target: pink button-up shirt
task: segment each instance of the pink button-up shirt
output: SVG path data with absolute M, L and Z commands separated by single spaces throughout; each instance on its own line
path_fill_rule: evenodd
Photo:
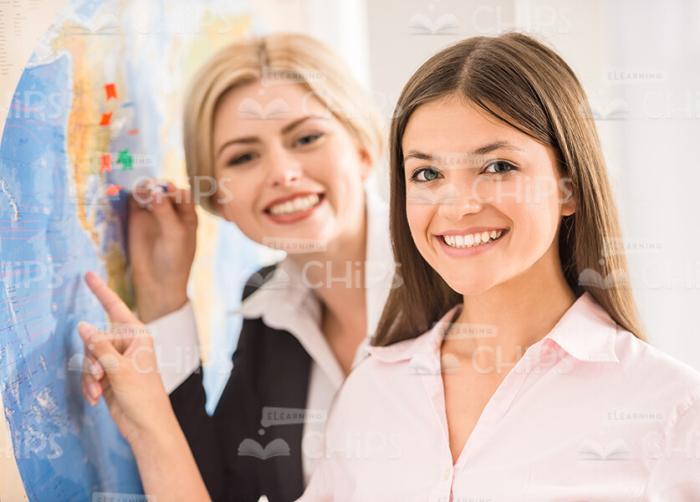
M 353 370 L 340 392 L 329 419 L 324 456 L 302 499 L 308 501 L 408 502 L 413 501 L 467 502 L 534 501 L 650 501 L 661 502 L 700 501 L 700 373 L 644 342 L 616 324 L 588 292 L 580 296 L 545 337 L 529 347 L 507 373 L 485 407 L 455 464 L 450 454 L 439 350 L 447 326 L 462 306 L 454 306 L 428 333 L 387 347 L 370 347 L 370 356 Z

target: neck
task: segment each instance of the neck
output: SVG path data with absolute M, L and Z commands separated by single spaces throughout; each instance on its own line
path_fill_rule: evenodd
M 344 226 L 342 233 L 328 242 L 325 248 L 319 252 L 288 255 L 301 269 L 303 279 L 321 301 L 324 325 L 334 325 L 334 333 L 323 333 L 327 336 L 335 334 L 335 328 L 339 328 L 338 333 L 356 334 L 361 341 L 367 335 L 365 288 L 365 269 L 367 234 L 367 218 L 364 197 L 359 200 L 359 208 L 349 208 L 347 212 L 358 216 Z
M 544 256 L 524 273 L 481 294 L 464 296 L 462 309 L 457 319 L 459 323 L 483 325 L 483 330 L 470 330 L 475 335 L 460 341 L 456 336 L 450 350 L 458 354 L 471 356 L 476 352 L 482 355 L 498 353 L 507 357 L 520 357 L 528 347 L 544 337 L 576 300 L 575 295 L 568 284 L 560 266 L 558 248 L 555 243 Z

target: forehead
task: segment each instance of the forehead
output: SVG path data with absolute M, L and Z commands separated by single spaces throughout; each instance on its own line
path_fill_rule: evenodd
M 404 151 L 415 150 L 427 153 L 444 152 L 462 152 L 471 151 L 495 140 L 506 141 L 524 147 L 534 140 L 511 126 L 497 119 L 471 102 L 459 96 L 451 95 L 419 106 L 410 117 L 402 138 L 402 147 Z
M 254 82 L 237 87 L 224 94 L 214 114 L 215 141 L 221 138 L 221 134 L 228 136 L 236 132 L 243 132 L 247 134 L 253 134 L 257 129 L 273 126 L 277 128 L 297 118 L 308 115 L 319 115 L 330 118 L 331 114 L 327 108 L 313 93 L 309 88 L 300 83 L 289 81 L 263 81 Z M 225 126 L 225 131 L 221 131 L 219 126 Z

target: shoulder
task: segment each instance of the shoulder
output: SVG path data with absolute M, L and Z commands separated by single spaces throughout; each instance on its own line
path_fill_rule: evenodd
M 650 400 L 676 407 L 700 397 L 700 371 L 649 343 L 638 338 L 630 332 L 618 326 L 615 346 L 615 350 L 620 362 L 619 369 L 620 378 L 633 385 Z
M 700 372 L 688 364 L 674 357 L 652 344 L 640 339 L 630 332 L 618 326 L 615 349 L 619 359 L 625 364 L 640 371 L 651 371 L 660 376 L 676 377 L 678 383 L 682 383 L 700 389 Z
M 369 346 L 365 348 L 367 356 L 356 364 L 345 380 L 338 395 L 338 400 L 353 406 L 360 401 L 365 402 L 375 396 L 388 392 L 396 392 L 406 381 L 403 377 L 419 374 L 414 363 L 419 359 L 418 355 L 428 349 L 427 345 L 429 333 L 425 333 L 415 338 L 405 340 L 386 346 Z
M 426 331 L 413 338 L 408 338 L 386 346 L 370 345 L 364 348 L 369 355 L 354 367 L 347 380 L 349 388 L 353 385 L 376 385 L 377 379 L 384 377 L 392 377 L 390 383 L 398 385 L 404 380 L 399 376 L 404 375 L 413 376 L 423 374 L 430 374 L 441 371 L 440 364 L 440 347 L 444 334 L 445 329 L 449 326 L 450 322 L 459 309 L 459 305 L 455 305 L 446 312 Z

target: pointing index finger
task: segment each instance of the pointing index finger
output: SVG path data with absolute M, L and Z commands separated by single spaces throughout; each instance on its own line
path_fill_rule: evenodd
M 91 271 L 86 273 L 85 280 L 90 289 L 100 302 L 105 310 L 111 322 L 126 323 L 133 323 L 138 322 L 134 315 L 115 292 L 110 289 L 95 273 Z

